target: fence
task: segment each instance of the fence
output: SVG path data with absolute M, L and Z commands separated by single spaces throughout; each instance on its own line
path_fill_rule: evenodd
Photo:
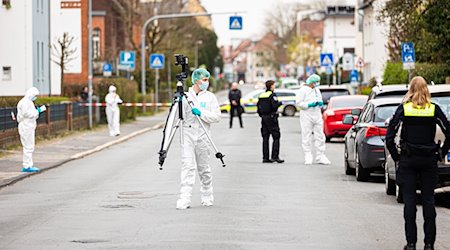
M 79 103 L 66 103 L 62 104 L 53 104 L 48 106 L 46 112 L 41 113 L 37 121 L 36 135 L 39 136 L 55 135 L 67 131 L 88 128 L 88 107 L 80 106 Z M 16 145 L 20 143 L 20 139 L 17 131 L 18 123 L 12 119 L 12 112 L 15 116 L 17 113 L 17 108 L 0 108 L 0 150 L 12 145 Z M 94 118 L 98 113 L 97 111 L 98 107 L 93 107 L 94 121 L 98 119 Z

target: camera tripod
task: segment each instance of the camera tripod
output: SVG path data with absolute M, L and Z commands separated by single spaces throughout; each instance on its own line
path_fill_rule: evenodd
M 182 145 L 183 143 L 183 125 L 184 121 L 183 112 L 183 97 L 192 109 L 194 108 L 194 104 L 188 97 L 184 91 L 183 83 L 187 77 L 186 69 L 187 63 L 187 57 L 180 55 L 176 55 L 176 60 L 175 65 L 181 64 L 182 68 L 182 72 L 176 76 L 177 80 L 178 80 L 175 95 L 166 122 L 163 132 L 163 138 L 160 151 L 158 152 L 159 156 L 159 169 L 162 170 L 162 166 L 167 156 L 168 151 L 175 136 L 176 130 L 180 127 L 180 137 Z M 199 116 L 195 116 L 208 140 L 213 148 L 215 152 L 215 156 L 222 162 L 222 167 L 226 167 L 223 159 L 224 155 L 220 152 L 212 140 L 208 132 Z

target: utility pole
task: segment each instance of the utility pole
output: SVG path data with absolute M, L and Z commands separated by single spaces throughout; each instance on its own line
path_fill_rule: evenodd
M 92 1 L 94 0 L 88 0 L 89 4 L 88 15 L 88 101 L 90 105 L 88 107 L 89 126 L 90 130 L 93 126 L 92 107 L 92 95 L 93 91 L 92 84 L 93 75 L 92 62 Z

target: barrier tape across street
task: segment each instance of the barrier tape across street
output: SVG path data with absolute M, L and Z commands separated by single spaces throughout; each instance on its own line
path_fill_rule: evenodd
M 172 106 L 172 103 L 168 102 L 164 102 L 166 103 L 122 103 L 118 105 L 129 107 L 144 107 L 142 106 L 151 107 L 168 107 Z M 78 105 L 83 106 L 91 106 L 104 107 L 108 105 L 105 103 L 90 103 L 92 104 L 86 103 L 81 103 Z

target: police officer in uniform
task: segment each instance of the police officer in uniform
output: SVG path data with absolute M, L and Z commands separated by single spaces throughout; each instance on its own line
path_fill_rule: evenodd
M 280 130 L 278 122 L 278 116 L 277 111 L 281 104 L 278 100 L 276 94 L 273 92 L 275 88 L 275 81 L 270 80 L 265 83 L 266 88 L 266 92 L 263 92 L 259 97 L 257 105 L 257 111 L 260 117 L 262 118 L 261 123 L 261 132 L 263 139 L 263 163 L 274 163 L 272 162 L 282 163 L 285 161 L 279 158 L 280 136 Z M 273 139 L 272 152 L 272 156 L 273 157 L 269 158 L 269 139 L 271 134 Z
M 392 119 L 389 124 L 386 137 L 386 145 L 393 159 L 398 163 L 398 167 L 396 175 L 396 181 L 403 195 L 405 227 L 407 244 L 404 248 L 406 250 L 415 250 L 417 239 L 416 212 L 416 189 L 418 184 L 421 191 L 424 221 L 424 229 L 425 237 L 424 241 L 426 250 L 433 250 L 436 236 L 436 225 L 435 221 L 436 215 L 434 200 L 434 190 L 438 181 L 437 164 L 438 159 L 447 155 L 450 145 L 450 124 L 446 116 L 438 105 L 431 103 L 431 97 L 425 79 L 421 77 L 415 77 L 411 80 L 409 91 L 405 96 L 404 101 L 397 109 Z M 435 143 L 436 125 L 439 125 L 445 135 L 445 141 L 441 150 L 439 145 Z M 400 127 L 400 145 L 396 145 L 395 140 L 396 134 Z M 396 150 L 400 146 L 400 153 Z

